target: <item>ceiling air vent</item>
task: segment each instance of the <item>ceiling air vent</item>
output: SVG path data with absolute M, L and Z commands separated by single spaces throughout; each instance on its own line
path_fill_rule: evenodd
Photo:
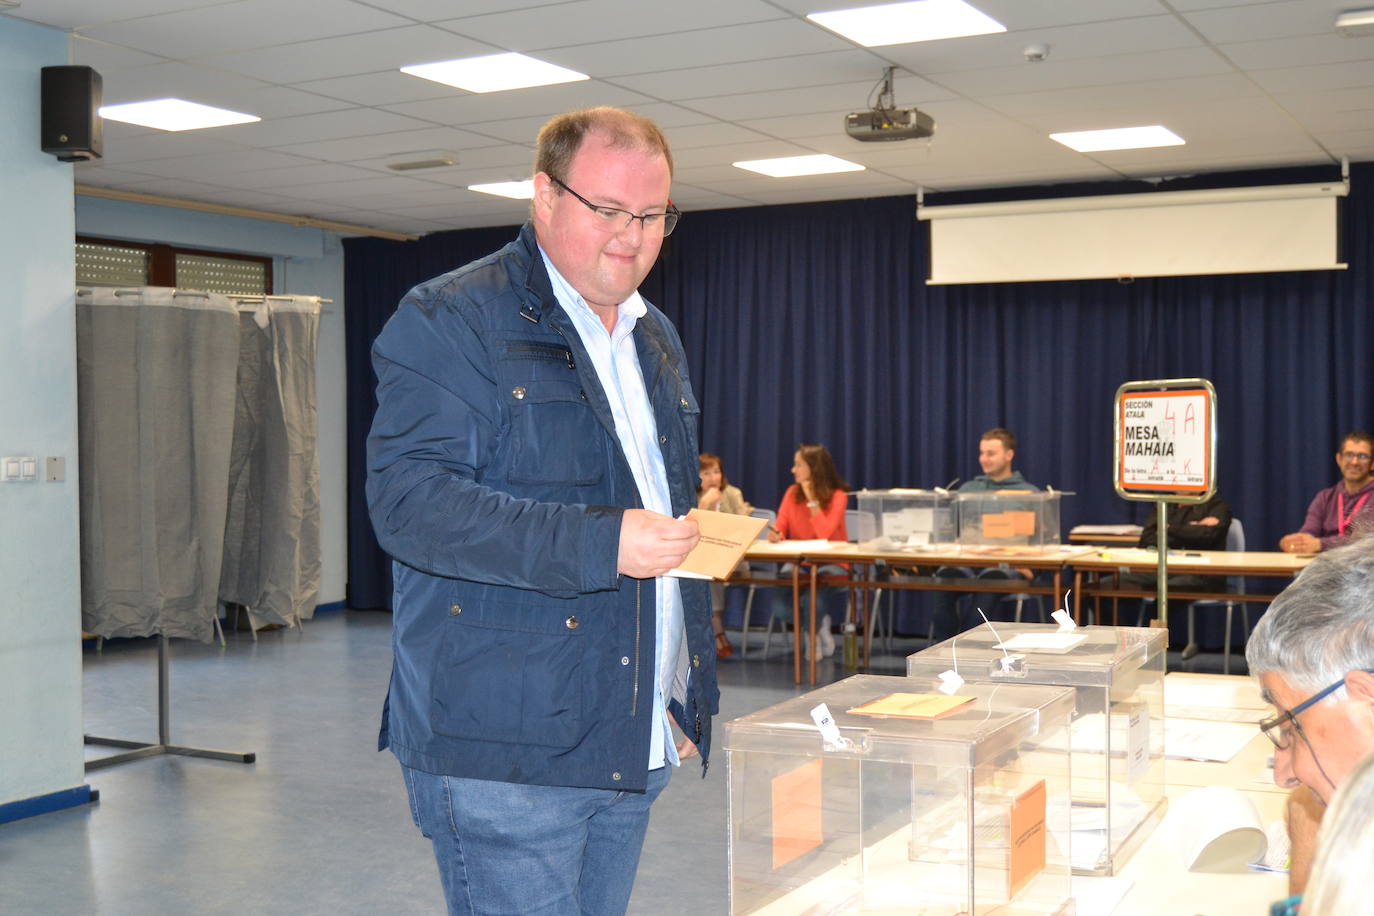
M 427 151 L 422 153 L 404 154 L 415 158 L 407 158 L 387 163 L 387 168 L 396 171 L 406 171 L 439 168 L 454 166 L 458 164 L 459 158 L 456 153 L 441 151 Z

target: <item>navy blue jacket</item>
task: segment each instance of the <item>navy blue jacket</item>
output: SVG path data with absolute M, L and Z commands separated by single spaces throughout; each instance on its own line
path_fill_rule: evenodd
M 379 739 L 403 764 L 432 773 L 533 784 L 643 791 L 647 776 L 655 674 L 655 581 L 620 576 L 616 568 L 622 510 L 642 505 L 615 431 L 609 403 L 575 328 L 555 298 L 530 225 L 514 241 L 494 254 L 411 289 L 373 345 L 379 407 L 368 440 L 367 502 L 379 543 L 394 560 L 394 665 Z M 658 430 L 675 515 L 695 506 L 699 415 L 678 333 L 660 311 L 650 305 L 633 334 Z M 670 713 L 708 759 L 711 717 L 719 705 L 707 583 L 680 579 L 686 627 L 687 694 L 670 703 Z

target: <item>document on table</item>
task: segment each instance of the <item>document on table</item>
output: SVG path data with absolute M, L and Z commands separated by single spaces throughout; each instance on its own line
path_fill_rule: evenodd
M 1228 762 L 1256 736 L 1255 725 L 1245 723 L 1206 721 L 1172 718 L 1165 718 L 1165 756 L 1169 758 L 1223 762 Z
M 689 553 L 680 566 L 668 572 L 669 576 L 706 579 L 727 579 L 768 522 L 765 518 L 712 511 L 706 511 L 693 508 L 686 517 L 697 522 L 700 532 L 698 543 Z
M 1241 678 L 1208 678 L 1190 677 L 1185 674 L 1171 673 L 1164 680 L 1166 716 L 1173 718 L 1231 722 L 1257 723 L 1269 713 L 1269 707 L 1263 700 L 1258 687 L 1252 680 Z
M 837 546 L 842 546 L 844 542 L 832 542 L 822 539 L 814 539 L 812 540 L 785 540 L 777 542 L 762 542 L 752 545 L 752 549 L 759 551 L 769 551 L 787 555 L 801 553 L 808 551 L 825 550 Z
M 997 644 L 996 648 L 1014 651 L 1022 651 L 1059 654 L 1066 653 L 1087 639 L 1087 634 L 1079 633 L 1021 633 L 1008 640 Z

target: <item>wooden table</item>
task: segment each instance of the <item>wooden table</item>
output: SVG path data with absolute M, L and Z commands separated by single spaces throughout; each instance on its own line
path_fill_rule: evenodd
M 924 590 L 997 593 L 1018 592 L 1046 595 L 1056 602 L 1062 594 L 1066 563 L 1072 558 L 1093 553 L 1087 548 L 1056 545 L 1044 548 L 993 548 L 971 547 L 914 551 L 876 549 L 855 543 L 833 542 L 826 548 L 798 546 L 785 541 L 777 544 L 759 541 L 747 551 L 746 558 L 753 562 L 794 563 L 792 576 L 794 632 L 802 633 L 800 602 L 803 568 L 808 570 L 811 604 L 814 609 L 819 586 L 845 586 L 857 589 L 860 600 L 855 604 L 864 621 L 864 668 L 868 669 L 871 652 L 871 628 L 868 624 L 871 592 L 878 589 Z M 1029 580 L 944 579 L 931 576 L 912 576 L 897 580 L 877 578 L 876 569 L 884 564 L 890 567 L 927 567 L 958 566 L 978 568 L 1025 568 L 1052 573 L 1050 585 Z M 807 639 L 810 646 L 809 683 L 816 684 L 816 614 L 812 612 Z M 851 569 L 848 577 L 819 577 L 819 566 L 845 564 Z M 795 683 L 802 683 L 803 642 L 798 638 L 794 651 Z M 776 584 L 781 580 L 731 579 Z
M 1096 550 L 1074 556 L 1067 563 L 1073 567 L 1074 619 L 1082 623 L 1081 607 L 1084 597 L 1091 597 L 1098 602 L 1105 597 L 1152 597 L 1156 593 L 1138 588 L 1125 588 L 1115 581 L 1115 574 L 1123 571 L 1151 573 L 1157 569 L 1157 559 L 1152 551 L 1130 550 Z M 1231 576 L 1292 578 L 1311 560 L 1311 556 L 1271 551 L 1191 551 L 1175 555 L 1171 550 L 1168 559 L 1169 573 L 1226 577 Z M 1190 600 L 1221 600 L 1268 603 L 1274 596 L 1267 593 L 1202 591 L 1170 588 L 1167 596 Z

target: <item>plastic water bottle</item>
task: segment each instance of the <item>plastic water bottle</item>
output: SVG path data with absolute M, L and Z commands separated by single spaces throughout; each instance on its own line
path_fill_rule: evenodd
M 843 663 L 845 668 L 852 670 L 857 669 L 859 664 L 859 653 L 856 626 L 854 622 L 846 622 L 843 627 Z

